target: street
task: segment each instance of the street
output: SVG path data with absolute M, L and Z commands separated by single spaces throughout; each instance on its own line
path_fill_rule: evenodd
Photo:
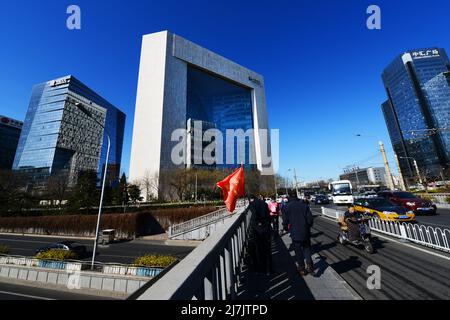
M 166 245 L 161 241 L 153 241 L 136 240 L 128 242 L 115 243 L 108 246 L 99 246 L 96 261 L 107 263 L 112 263 L 131 264 L 138 257 L 147 254 L 152 254 L 173 255 L 180 258 L 184 257 L 192 251 L 193 247 L 173 246 Z M 72 241 L 86 246 L 88 251 L 88 256 L 83 259 L 90 262 L 93 248 L 93 242 L 88 240 L 78 240 L 59 238 L 38 237 L 14 235 L 0 235 L 0 244 L 10 247 L 10 255 L 24 256 L 29 257 L 35 256 L 36 250 L 56 242 L 67 241 Z
M 416 215 L 416 219 L 418 223 L 435 227 L 450 229 L 450 209 L 446 209 L 438 208 L 437 215 Z M 345 211 L 347 210 L 347 206 L 339 206 L 332 204 L 324 205 L 324 207 Z M 318 205 L 317 208 L 321 208 Z
M 320 207 L 312 205 L 312 210 L 315 215 L 315 224 L 313 228 L 313 251 L 319 253 L 335 271 L 339 273 L 364 299 L 372 300 L 387 299 L 400 300 L 423 299 L 450 299 L 450 255 L 410 244 L 405 244 L 395 239 L 374 235 L 376 254 L 370 255 L 363 250 L 349 245 L 343 246 L 337 243 L 338 226 L 336 222 L 320 216 Z M 369 290 L 366 285 L 369 275 L 366 271 L 371 264 L 381 267 L 381 290 Z
M 110 298 L 104 298 L 97 296 L 87 295 L 62 291 L 58 291 L 54 290 L 14 284 L 2 282 L 0 282 L 0 301 L 3 300 L 114 300 Z

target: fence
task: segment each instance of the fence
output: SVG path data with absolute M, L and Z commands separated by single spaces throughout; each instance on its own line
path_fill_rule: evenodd
M 246 246 L 250 230 L 251 211 L 243 208 L 229 219 L 212 235 L 208 238 L 190 254 L 148 289 L 140 295 L 139 300 L 219 300 L 234 299 L 238 289 L 243 259 L 246 252 Z
M 423 193 L 421 194 L 416 194 L 420 197 L 427 198 L 431 198 L 434 203 L 440 208 L 450 208 L 450 203 L 446 201 L 450 196 L 450 194 L 448 193 L 443 193 L 439 194 L 435 193 L 431 193 L 425 194 L 427 193 Z
M 198 229 L 211 224 L 217 222 L 226 218 L 231 217 L 231 215 L 226 208 L 221 209 L 206 215 L 175 225 L 169 227 L 169 238 L 172 239 L 178 236 L 189 232 L 193 230 Z M 245 201 L 238 201 L 235 212 L 239 211 L 241 208 L 245 207 L 246 203 Z
M 59 261 L 43 260 L 34 258 L 15 256 L 0 256 L 0 265 L 6 265 L 30 267 L 71 271 L 78 271 L 90 269 L 92 263 L 84 261 Z M 95 271 L 103 274 L 142 277 L 155 277 L 161 273 L 165 268 L 140 267 L 132 265 L 100 263 L 96 261 L 95 266 Z
M 402 223 L 391 221 L 384 221 L 380 219 L 374 218 L 369 221 L 369 225 L 373 231 L 416 243 L 425 246 L 438 250 L 446 252 L 450 252 L 450 230 L 446 229 L 418 224 L 408 223 Z M 322 215 L 337 220 L 340 215 L 341 217 L 344 213 L 343 211 L 326 208 L 322 208 Z

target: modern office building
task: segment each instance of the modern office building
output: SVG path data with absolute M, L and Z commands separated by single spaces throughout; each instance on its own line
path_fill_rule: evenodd
M 450 150 L 450 78 L 449 74 L 450 68 L 450 62 L 444 49 L 436 48 L 429 48 L 409 51 L 397 57 L 384 71 L 382 77 L 387 93 L 388 99 L 382 106 L 383 111 L 393 148 L 399 159 L 401 171 L 406 181 L 413 182 L 418 180 L 413 160 L 417 161 L 421 176 L 427 180 L 449 178 Z
M 107 149 L 107 135 L 111 136 L 111 148 L 107 179 L 111 182 L 119 179 L 125 122 L 125 114 L 97 94 L 71 75 L 62 78 L 39 84 L 33 87 L 32 94 L 14 162 L 13 169 L 28 173 L 32 184 L 38 187 L 43 186 L 50 175 L 67 172 L 71 186 L 75 183 L 80 172 L 89 170 L 96 171 L 100 179 L 105 166 Z M 87 113 L 80 110 L 80 105 Z
M 187 167 L 232 168 L 242 164 L 250 168 L 256 168 L 266 174 L 273 169 L 270 142 L 267 134 L 268 126 L 266 107 L 264 80 L 262 76 L 191 42 L 177 35 L 164 31 L 143 37 L 130 167 L 130 179 L 137 181 L 149 174 L 159 177 L 159 194 L 163 193 L 168 184 L 164 180 L 164 171 Z M 227 130 L 240 130 L 234 139 L 226 141 Z M 214 128 L 223 135 L 222 139 L 207 135 Z M 187 152 L 173 152 L 180 143 L 185 146 Z M 176 134 L 181 128 L 188 132 L 185 139 Z M 208 146 L 216 147 L 215 152 L 205 154 Z M 193 133 L 201 133 L 203 137 L 193 137 Z M 214 163 L 210 164 L 211 157 L 215 159 Z M 245 141 L 239 145 L 238 141 Z
M 0 115 L 0 170 L 11 170 L 12 168 L 19 140 L 23 125 L 21 121 L 16 120 Z
M 352 185 L 356 187 L 361 186 L 373 185 L 386 186 L 387 184 L 386 176 L 386 172 L 385 168 L 381 167 L 370 167 L 368 168 L 356 168 L 348 170 L 345 170 L 344 174 L 340 175 L 340 180 L 348 180 L 352 182 Z

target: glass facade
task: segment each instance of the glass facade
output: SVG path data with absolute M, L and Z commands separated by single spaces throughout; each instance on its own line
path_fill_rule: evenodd
M 243 130 L 243 132 L 254 128 L 253 121 L 251 90 L 242 86 L 233 83 L 191 66 L 189 66 L 187 77 L 187 122 L 189 119 L 201 121 L 207 123 L 207 127 L 218 129 L 222 133 L 224 140 L 227 136 L 227 130 Z M 234 139 L 234 143 L 223 143 L 223 164 L 216 164 L 216 168 L 231 168 L 243 164 L 248 168 L 257 168 L 253 159 L 255 154 L 254 136 L 245 136 L 245 151 L 238 142 L 238 138 Z
M 22 122 L 2 116 L 0 116 L 0 170 L 11 170 L 13 165 L 14 158 L 16 153 L 17 147 L 23 124 Z
M 449 104 L 445 100 L 448 94 L 445 88 L 446 81 L 446 75 L 450 69 L 450 64 L 444 49 L 428 48 L 409 51 L 395 59 L 384 71 L 382 76 L 389 100 L 382 107 L 394 150 L 398 156 L 403 175 L 410 180 L 417 179 L 412 162 L 414 158 L 417 162 L 423 176 L 432 179 L 436 179 L 448 174 L 448 146 L 445 142 L 449 135 L 445 131 L 448 126 Z
M 79 172 L 86 170 L 93 170 L 99 173 L 99 179 L 106 159 L 107 143 L 107 138 L 103 129 L 103 125 L 111 136 L 112 143 L 109 169 L 116 168 L 110 177 L 114 180 L 119 178 L 125 120 L 125 115 L 120 111 L 72 76 L 62 78 L 36 85 L 33 89 L 31 98 L 15 159 L 13 169 L 25 171 L 30 173 L 31 182 L 38 186 L 43 185 L 48 176 L 63 171 L 69 172 L 71 184 L 75 183 Z M 76 103 L 82 104 L 91 114 L 95 121 L 76 107 Z

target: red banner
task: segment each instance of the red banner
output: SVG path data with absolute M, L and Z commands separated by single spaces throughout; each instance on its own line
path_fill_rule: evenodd
M 222 181 L 217 183 L 217 185 L 222 191 L 225 203 L 229 212 L 232 213 L 235 211 L 237 200 L 245 196 L 245 187 L 244 168 L 242 167 L 226 178 Z

